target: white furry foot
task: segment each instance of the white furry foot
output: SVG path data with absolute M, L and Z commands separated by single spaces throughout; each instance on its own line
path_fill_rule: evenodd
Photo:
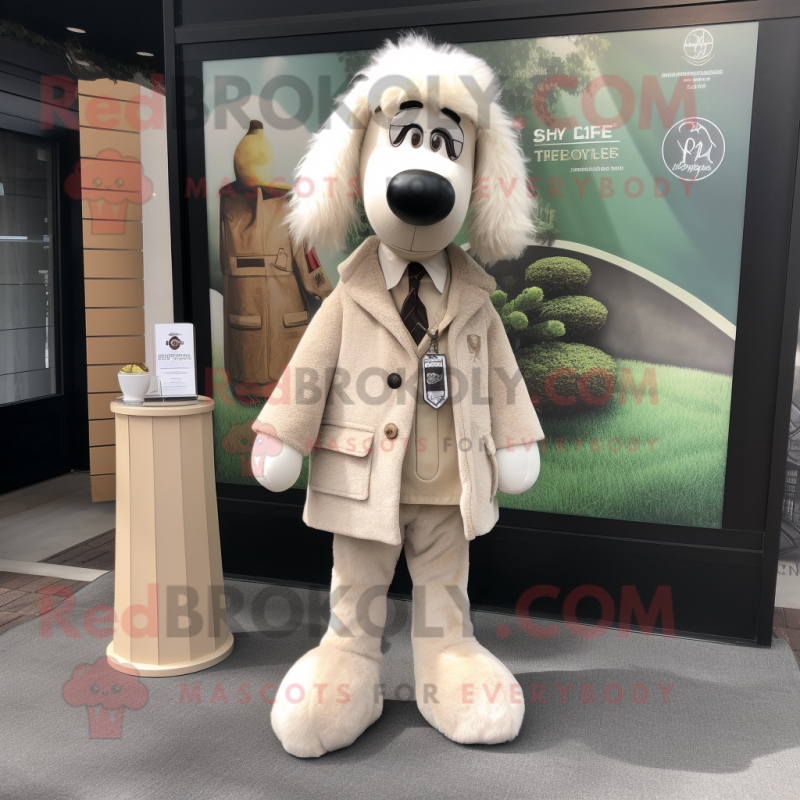
M 292 666 L 279 687 L 271 714 L 272 728 L 287 752 L 298 757 L 316 757 L 352 744 L 362 732 L 380 717 L 384 701 L 379 690 L 381 664 L 373 659 L 323 644 L 305 654 Z
M 424 717 L 431 725 L 453 741 L 464 744 L 496 744 L 513 740 L 518 734 L 524 717 L 524 702 L 520 686 L 508 668 L 473 638 L 420 657 L 415 651 L 415 668 L 417 705 Z

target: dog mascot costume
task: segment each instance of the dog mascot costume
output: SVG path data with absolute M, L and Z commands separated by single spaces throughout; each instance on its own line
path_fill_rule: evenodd
M 499 81 L 485 62 L 457 48 L 412 35 L 382 46 L 354 81 L 298 166 L 296 180 L 316 189 L 293 194 L 288 222 L 294 241 L 339 246 L 356 217 L 355 190 L 360 185 L 366 214 L 376 234 L 363 242 L 339 268 L 340 282 L 315 316 L 275 390 L 255 422 L 254 475 L 271 492 L 292 487 L 301 471 L 303 453 L 311 453 L 304 522 L 334 534 L 330 624 L 320 643 L 292 666 L 279 688 L 271 715 L 272 727 L 289 754 L 313 758 L 350 744 L 381 715 L 381 636 L 386 619 L 386 595 L 403 546 L 413 583 L 412 637 L 417 705 L 428 723 L 455 742 L 491 744 L 515 739 L 525 711 L 518 685 L 510 671 L 473 637 L 467 595 L 469 541 L 492 530 L 498 518 L 497 490 L 519 494 L 532 486 L 539 473 L 538 441 L 544 437 L 500 319 L 489 298 L 496 282 L 460 247 L 452 243 L 470 209 L 469 250 L 485 263 L 520 256 L 533 234 L 524 160 L 510 117 L 499 104 Z

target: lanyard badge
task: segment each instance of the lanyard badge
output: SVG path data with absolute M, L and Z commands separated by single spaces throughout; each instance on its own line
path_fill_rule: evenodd
M 438 353 L 438 330 L 428 331 L 430 338 L 429 350 L 422 356 L 421 362 L 422 366 L 423 396 L 426 403 L 437 410 L 445 403 L 449 396 L 446 356 Z

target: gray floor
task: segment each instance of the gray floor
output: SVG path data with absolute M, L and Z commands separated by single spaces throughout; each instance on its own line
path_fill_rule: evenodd
M 197 800 L 410 798 L 468 800 L 507 798 L 622 800 L 637 798 L 795 800 L 800 794 L 800 675 L 788 644 L 778 639 L 770 650 L 636 635 L 620 639 L 613 630 L 596 639 L 582 639 L 560 626 L 558 637 L 533 640 L 509 616 L 475 613 L 476 635 L 512 668 L 526 695 L 526 719 L 518 740 L 498 747 L 466 747 L 453 744 L 427 725 L 413 703 L 388 698 L 382 718 L 351 747 L 315 760 L 299 760 L 284 753 L 269 727 L 269 706 L 258 697 L 263 686 L 278 683 L 290 664 L 317 641 L 325 622 L 326 594 L 244 582 L 228 582 L 229 625 L 237 640 L 229 659 L 204 672 L 178 678 L 140 679 L 149 694 L 145 707 L 125 709 L 120 739 L 90 738 L 89 708 L 67 704 L 62 691 L 76 669 L 103 656 L 107 640 L 88 635 L 80 620 L 91 605 L 113 603 L 113 573 L 80 590 L 68 619 L 76 625 L 71 637 L 56 626 L 48 638 L 37 620 L 10 630 L 0 638 L 0 772 L 0 798 L 54 799 L 187 797 Z M 414 678 L 408 642 L 409 604 L 391 600 L 384 677 L 387 698 L 407 696 Z M 606 686 L 620 685 L 623 699 L 615 704 L 605 698 Z M 202 703 L 181 701 L 182 687 L 196 688 Z M 634 683 L 646 688 L 647 699 L 633 703 Z M 542 702 L 530 703 L 531 684 L 541 685 Z M 509 635 L 498 637 L 498 625 L 509 625 Z M 659 685 L 672 688 L 665 704 Z M 557 686 L 569 688 L 562 703 Z
M 36 562 L 107 531 L 115 527 L 115 502 L 92 503 L 89 473 L 70 473 L 65 475 L 0 496 L 0 558 L 25 562 Z

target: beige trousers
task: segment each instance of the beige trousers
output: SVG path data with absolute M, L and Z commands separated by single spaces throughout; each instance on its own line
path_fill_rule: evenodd
M 395 545 L 335 534 L 330 623 L 319 645 L 293 664 L 280 685 L 271 714 L 271 725 L 287 751 L 299 757 L 315 757 L 350 744 L 380 716 L 383 706 L 381 687 L 381 640 L 387 616 L 387 593 L 403 546 L 413 583 L 412 638 L 417 707 L 430 724 L 455 742 L 490 744 L 509 741 L 518 734 L 524 714 L 519 687 L 509 669 L 474 639 L 467 599 L 468 547 L 459 506 L 400 504 L 400 524 L 404 543 Z
M 469 544 L 465 537 L 460 507 L 454 505 L 400 504 L 400 527 L 403 534 L 403 545 L 392 545 L 334 534 L 334 563 L 331 590 L 331 621 L 322 642 L 381 661 L 380 645 L 387 614 L 387 593 L 403 546 L 413 584 L 412 601 L 412 639 L 415 661 L 427 651 L 439 649 L 472 637 L 467 591 L 469 560 Z

